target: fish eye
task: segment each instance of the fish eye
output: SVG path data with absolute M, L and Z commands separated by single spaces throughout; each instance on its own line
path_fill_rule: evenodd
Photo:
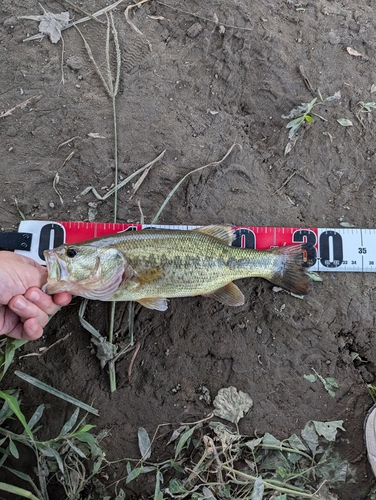
M 74 258 L 77 254 L 77 250 L 75 248 L 71 247 L 69 247 L 66 252 L 66 255 L 70 258 Z

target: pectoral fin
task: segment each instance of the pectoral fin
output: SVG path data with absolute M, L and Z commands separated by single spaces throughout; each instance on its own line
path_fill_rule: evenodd
M 243 293 L 240 290 L 234 283 L 231 282 L 224 286 L 208 294 L 205 294 L 205 296 L 212 298 L 226 305 L 233 306 L 238 306 L 243 305 L 245 301 Z
M 149 309 L 157 310 L 160 311 L 164 311 L 168 309 L 167 299 L 162 297 L 154 297 L 152 298 L 146 298 L 138 299 L 137 302 Z

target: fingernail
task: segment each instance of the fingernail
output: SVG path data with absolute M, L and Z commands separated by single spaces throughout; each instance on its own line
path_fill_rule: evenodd
M 29 294 L 28 298 L 33 302 L 35 302 L 39 300 L 40 298 L 40 293 L 38 291 L 34 290 Z
M 27 303 L 25 299 L 22 297 L 18 297 L 20 298 L 17 298 L 14 304 L 14 308 L 19 309 L 17 310 L 22 310 L 26 308 L 27 307 Z

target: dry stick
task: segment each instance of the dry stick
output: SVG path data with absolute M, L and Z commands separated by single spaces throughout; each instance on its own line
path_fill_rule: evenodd
M 175 186 L 170 192 L 155 216 L 152 221 L 152 225 L 156 223 L 165 207 L 175 192 L 184 181 L 189 176 L 194 173 L 202 170 L 206 168 L 220 165 L 230 154 L 237 145 L 241 148 L 240 144 L 234 143 L 229 149 L 223 157 L 223 158 L 219 160 L 197 168 L 191 171 L 184 176 Z
M 35 352 L 20 356 L 18 359 L 20 359 L 28 357 L 38 356 L 38 357 L 42 356 L 47 353 L 47 352 L 58 344 L 66 340 L 71 336 L 73 332 L 68 333 L 68 334 L 51 345 L 47 347 L 43 348 L 40 348 L 44 350 L 43 351 L 39 353 Z
M 272 197 L 274 195 L 282 189 L 293 177 L 295 175 L 299 172 L 298 171 L 294 171 L 282 184 L 276 191 L 272 193 Z
M 83 15 L 88 17 L 96 22 L 100 23 L 101 24 L 105 24 L 104 22 L 100 20 L 96 17 L 78 6 L 77 6 L 68 0 L 62 0 L 64 1 L 68 4 L 76 11 Z
M 0 118 L 3 118 L 10 115 L 17 109 L 23 109 L 29 104 L 34 101 L 35 102 L 39 101 L 42 97 L 42 94 L 35 96 L 29 98 L 21 103 L 18 104 L 12 108 L 0 114 Z
M 135 25 L 129 18 L 129 11 L 135 7 L 140 5 L 149 1 L 150 0 L 142 0 L 132 5 L 129 5 L 125 10 L 124 14 L 127 22 L 131 27 L 133 29 L 140 35 L 144 38 L 149 47 L 150 51 L 152 51 L 152 46 L 150 42 L 145 36 Z
M 135 350 L 132 356 L 128 370 L 128 379 L 129 383 L 131 379 L 133 365 L 135 361 L 137 355 L 141 347 L 141 346 L 140 342 L 137 342 L 135 346 Z

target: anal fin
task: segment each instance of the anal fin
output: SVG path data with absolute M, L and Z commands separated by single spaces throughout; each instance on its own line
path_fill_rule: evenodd
M 149 309 L 157 310 L 159 311 L 163 311 L 167 310 L 168 306 L 167 299 L 162 297 L 154 297 L 150 298 L 146 298 L 138 299 L 137 302 Z
M 227 285 L 205 295 L 206 296 L 214 299 L 226 305 L 233 306 L 238 306 L 243 305 L 245 301 L 243 293 L 240 290 L 233 282 L 227 283 Z

